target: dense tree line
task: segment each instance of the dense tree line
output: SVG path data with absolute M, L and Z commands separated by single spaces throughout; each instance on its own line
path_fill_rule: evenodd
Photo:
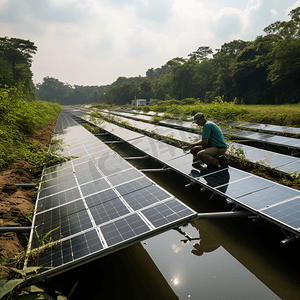
M 268 104 L 299 103 L 300 97 L 300 6 L 289 13 L 291 19 L 287 21 L 277 21 L 264 29 L 265 34 L 259 36 L 253 41 L 234 40 L 224 44 L 214 53 L 210 46 L 201 46 L 195 51 L 189 54 L 187 58 L 175 57 L 159 68 L 151 68 L 147 70 L 145 77 L 140 76 L 131 78 L 119 77 L 113 84 L 105 86 L 72 86 L 59 82 L 57 79 L 46 77 L 41 85 L 37 86 L 39 95 L 42 100 L 55 99 L 62 104 L 75 104 L 96 102 L 120 104 L 126 104 L 136 97 L 138 98 L 166 100 L 173 99 L 181 100 L 189 98 L 194 98 L 208 103 L 214 100 L 217 95 L 228 101 L 242 102 L 246 104 Z
M 36 90 L 33 83 L 32 78 L 33 74 L 31 71 L 32 55 L 36 53 L 37 48 L 32 41 L 16 38 L 0 37 L 0 88 L 9 87 L 16 87 L 24 93 L 28 97 L 26 98 L 32 100 L 36 98 Z
M 100 101 L 100 96 L 105 92 L 105 86 L 81 86 L 77 85 L 71 86 L 70 84 L 61 82 L 57 79 L 46 76 L 41 84 L 37 84 L 36 86 L 40 99 L 46 101 L 50 101 L 54 100 L 58 102 L 63 105 L 68 105 L 85 104 L 92 103 Z

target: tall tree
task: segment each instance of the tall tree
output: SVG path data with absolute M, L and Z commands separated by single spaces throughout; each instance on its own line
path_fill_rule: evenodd
M 11 64 L 13 74 L 13 78 L 16 83 L 17 77 L 17 72 L 16 70 L 17 64 L 25 63 L 31 66 L 32 60 L 32 55 L 36 53 L 37 48 L 32 41 L 15 38 L 2 37 L 0 40 L 0 53 L 3 58 Z
M 209 59 L 207 57 L 207 56 L 213 53 L 213 52 L 210 46 L 200 46 L 197 50 L 187 55 L 191 58 L 191 59 L 201 61 Z

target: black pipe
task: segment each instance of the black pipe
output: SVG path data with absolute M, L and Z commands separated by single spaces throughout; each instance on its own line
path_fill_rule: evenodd
M 34 188 L 37 186 L 34 184 L 30 184 L 23 183 L 19 184 L 15 184 L 15 186 L 25 188 Z

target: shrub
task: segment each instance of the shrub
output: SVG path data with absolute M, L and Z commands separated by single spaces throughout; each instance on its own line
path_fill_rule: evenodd
M 26 135 L 34 133 L 37 129 L 45 127 L 48 122 L 56 117 L 62 108 L 59 104 L 40 101 L 29 101 L 25 95 L 15 88 L 0 88 L 0 168 L 4 166 L 13 158 L 18 156 L 16 150 L 17 149 L 22 152 L 21 148 L 25 147 L 29 140 Z

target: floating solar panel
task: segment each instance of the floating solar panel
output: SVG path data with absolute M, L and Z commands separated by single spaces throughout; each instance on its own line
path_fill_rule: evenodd
M 171 152 L 173 148 L 169 148 L 160 158 L 167 165 L 191 180 L 207 187 L 214 192 L 232 200 L 236 204 L 245 208 L 260 216 L 296 234 L 299 234 L 300 207 L 298 203 L 300 199 L 300 192 L 286 187 L 273 182 L 231 167 L 222 170 L 196 169 L 192 167 L 192 155 L 185 153 L 182 155 L 172 157 Z M 245 145 L 235 144 L 235 148 L 240 148 L 244 150 L 247 157 L 251 155 L 253 161 L 260 160 L 265 163 L 270 162 L 272 166 L 278 166 L 282 163 L 283 165 L 277 169 L 286 170 L 291 169 L 295 171 L 299 171 L 299 159 L 283 155 L 273 153 L 269 151 L 253 148 Z M 143 137 L 137 140 L 129 142 L 137 148 L 156 159 L 159 159 L 158 151 L 154 151 L 153 147 L 157 149 L 157 145 L 154 140 L 146 137 Z M 249 131 L 241 133 L 249 137 Z M 149 211 L 155 211 L 152 207 Z M 158 218 L 159 214 L 154 218 Z
M 195 212 L 159 186 L 115 153 L 107 146 L 65 114 L 61 114 L 57 123 L 58 136 L 63 139 L 62 143 L 72 155 L 81 156 L 70 161 L 44 170 L 37 199 L 32 230 L 30 236 L 30 245 L 32 249 L 40 247 L 44 237 L 50 238 L 54 241 L 60 241 L 59 245 L 47 252 L 36 262 L 29 262 L 29 265 L 51 268 L 40 271 L 40 278 L 49 277 L 94 259 L 98 258 L 167 229 L 183 225 L 192 220 L 197 216 Z M 158 224 L 148 209 L 155 207 L 159 219 L 164 218 L 164 222 Z

